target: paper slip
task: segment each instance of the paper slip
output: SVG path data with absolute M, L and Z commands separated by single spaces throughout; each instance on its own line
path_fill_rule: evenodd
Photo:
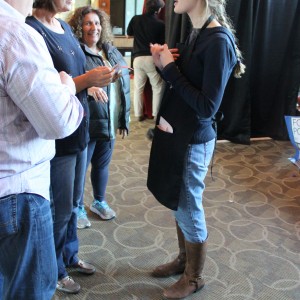
M 173 133 L 173 129 L 171 125 L 161 116 L 160 115 L 159 123 L 160 124 L 156 126 L 161 130 L 169 133 Z

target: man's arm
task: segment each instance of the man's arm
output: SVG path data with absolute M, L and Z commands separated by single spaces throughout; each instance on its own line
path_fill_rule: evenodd
M 23 112 L 37 132 L 39 136 L 45 139 L 56 139 L 66 137 L 75 131 L 81 122 L 83 115 L 83 109 L 80 103 L 68 85 L 62 83 L 59 75 L 53 65 L 51 58 L 44 41 L 40 35 L 31 28 L 27 30 L 26 27 L 22 33 L 22 38 L 11 36 L 11 42 L 8 47 L 4 47 L 6 61 L 4 65 L 7 69 L 4 72 L 6 87 L 10 97 L 14 102 Z

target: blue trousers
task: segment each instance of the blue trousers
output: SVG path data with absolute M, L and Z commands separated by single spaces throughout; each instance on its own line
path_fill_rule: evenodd
M 114 138 L 113 140 L 106 140 L 90 141 L 88 145 L 86 171 L 91 162 L 91 172 L 90 174 L 93 191 L 94 199 L 101 201 L 105 200 L 105 196 L 109 175 L 109 165 L 111 161 L 113 151 L 115 142 Z M 83 195 L 80 202 L 80 207 L 84 206 Z
M 57 268 L 54 244 L 52 219 L 49 201 L 38 195 L 23 193 L 25 194 L 10 195 L 0 199 L 0 283 L 0 299 L 16 299 L 47 300 L 51 299 L 55 292 L 57 279 Z
M 78 257 L 79 243 L 77 235 L 77 217 L 79 201 L 82 197 L 84 190 L 84 182 L 86 166 L 87 147 L 81 153 L 58 157 L 54 157 L 51 161 L 51 181 L 53 221 L 55 247 L 56 251 L 58 271 L 58 280 L 59 280 L 67 276 L 66 266 L 70 266 L 76 264 L 79 259 Z
M 200 144 L 190 144 L 186 153 L 185 163 L 182 184 L 180 195 L 178 210 L 174 212 L 177 222 L 183 233 L 186 240 L 192 243 L 201 243 L 205 241 L 208 235 L 207 230 L 204 210 L 202 200 L 203 193 L 205 186 L 204 182 L 213 153 L 215 144 L 215 140 L 214 139 L 206 143 Z

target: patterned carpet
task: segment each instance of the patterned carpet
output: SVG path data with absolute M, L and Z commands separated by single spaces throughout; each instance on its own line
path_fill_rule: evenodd
M 188 298 L 211 300 L 225 299 L 236 300 L 252 299 L 261 300 L 300 300 L 300 176 L 298 168 L 287 159 L 295 154 L 290 143 L 270 140 L 252 141 L 251 146 L 233 144 L 228 142 L 218 142 L 213 169 L 213 178 L 209 173 L 206 179 L 206 189 L 204 198 L 208 227 L 210 236 L 208 254 L 204 271 L 206 285 L 204 289 Z M 101 221 L 94 213 L 89 212 L 92 228 L 79 230 L 80 246 L 80 257 L 96 265 L 97 271 L 93 276 L 83 276 L 74 271 L 69 274 L 82 285 L 82 289 L 78 295 L 66 295 L 59 292 L 54 296 L 54 300 L 65 299 L 120 299 L 124 300 L 149 299 L 162 299 L 162 290 L 177 280 L 177 276 L 165 279 L 155 279 L 148 274 L 157 265 L 168 261 L 177 255 L 177 243 L 173 217 L 171 211 L 161 206 L 146 188 L 146 182 L 150 143 L 145 136 L 146 130 L 154 124 L 153 120 L 147 120 L 142 123 L 132 120 L 130 136 L 126 140 L 117 139 L 111 169 L 107 198 L 108 202 L 117 213 L 117 217 L 110 221 Z M 93 200 L 89 179 L 85 188 L 86 206 Z
M 221 141 L 217 144 L 211 177 L 210 169 L 206 179 L 206 188 L 204 196 L 204 204 L 209 232 L 208 253 L 204 271 L 206 285 L 203 290 L 190 296 L 188 300 L 217 300 L 221 299 L 234 300 L 300 300 L 300 171 L 288 159 L 295 154 L 290 142 L 267 140 L 252 141 L 251 146 L 241 145 Z M 151 143 L 145 136 L 147 129 L 154 126 L 153 119 L 138 123 L 133 116 L 129 136 L 125 139 L 117 138 L 115 149 L 110 169 L 110 177 L 107 192 L 107 200 L 118 216 L 112 221 L 103 221 L 96 215 L 89 211 L 88 207 L 93 199 L 90 181 L 88 175 L 85 190 L 85 202 L 92 227 L 78 231 L 80 243 L 80 258 L 93 263 L 98 268 L 94 275 L 89 276 L 70 270 L 70 275 L 83 287 L 78 295 L 68 295 L 57 292 L 53 300 L 160 300 L 164 289 L 178 280 L 179 276 L 163 279 L 151 278 L 150 273 L 155 266 L 169 261 L 178 255 L 175 225 L 172 212 L 158 203 L 146 187 L 147 170 Z

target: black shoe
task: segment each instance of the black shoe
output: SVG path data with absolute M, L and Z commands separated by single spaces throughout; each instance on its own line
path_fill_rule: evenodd
M 139 116 L 138 119 L 139 122 L 141 122 L 145 120 L 146 119 L 145 116 Z
M 146 137 L 150 140 L 152 140 L 154 136 L 154 131 L 155 129 L 154 128 L 150 128 L 150 130 L 149 128 L 146 134 Z

